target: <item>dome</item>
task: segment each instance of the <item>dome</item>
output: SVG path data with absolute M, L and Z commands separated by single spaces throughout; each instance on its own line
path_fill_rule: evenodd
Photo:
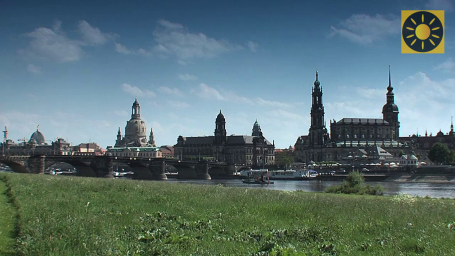
M 43 134 L 37 129 L 31 136 L 29 142 L 32 142 L 33 140 L 38 144 L 45 144 L 45 138 Z
M 408 158 L 411 160 L 417 160 L 417 157 L 413 155 L 412 155 Z
M 221 113 L 221 109 L 220 112 L 217 117 L 216 120 L 218 122 L 223 121 L 221 122 L 225 122 L 225 118 L 223 114 Z
M 125 130 L 125 140 L 126 144 L 130 144 L 132 143 L 136 145 L 143 144 L 145 145 L 147 142 L 147 132 L 146 125 L 144 121 L 139 119 L 133 119 L 129 121 L 128 120 Z
M 383 108 L 383 113 L 388 112 L 397 112 L 399 111 L 398 106 L 394 103 L 389 103 L 391 104 L 387 103 L 389 104 L 385 104 Z

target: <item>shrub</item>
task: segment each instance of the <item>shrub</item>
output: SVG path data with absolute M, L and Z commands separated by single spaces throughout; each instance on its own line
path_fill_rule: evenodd
M 356 172 L 350 172 L 348 176 L 341 185 L 335 185 L 331 186 L 326 189 L 326 193 L 339 193 L 348 194 L 371 195 L 383 195 L 384 191 L 383 187 L 379 185 L 373 187 L 369 185 L 364 185 L 364 177 L 362 173 Z

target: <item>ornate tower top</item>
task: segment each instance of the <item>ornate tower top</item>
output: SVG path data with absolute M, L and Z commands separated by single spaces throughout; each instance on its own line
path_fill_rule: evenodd
M 252 136 L 261 136 L 262 131 L 261 130 L 260 126 L 257 120 L 257 118 L 253 126 L 252 132 Z
M 318 79 L 318 71 L 316 71 L 316 79 L 314 83 L 315 88 L 316 87 L 319 87 L 320 83 Z
M 131 119 L 140 119 L 140 105 L 137 99 L 137 96 L 132 106 L 132 114 Z

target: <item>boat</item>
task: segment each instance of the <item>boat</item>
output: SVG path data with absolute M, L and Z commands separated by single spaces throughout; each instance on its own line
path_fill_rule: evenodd
M 308 180 L 317 178 L 318 174 L 318 172 L 314 170 L 275 170 L 269 171 L 266 169 L 260 169 L 258 170 L 244 170 L 239 172 L 239 176 L 244 177 L 250 177 L 248 176 L 253 175 L 260 176 L 263 172 L 268 172 L 268 176 L 270 180 Z
M 269 173 L 268 169 L 262 169 L 260 170 L 252 171 L 248 172 L 247 179 L 242 180 L 243 183 L 248 184 L 274 184 L 274 182 L 272 181 L 270 181 Z
M 275 180 L 304 180 L 313 179 L 317 177 L 318 173 L 317 171 L 311 170 L 273 170 L 275 171 L 270 171 L 270 179 Z

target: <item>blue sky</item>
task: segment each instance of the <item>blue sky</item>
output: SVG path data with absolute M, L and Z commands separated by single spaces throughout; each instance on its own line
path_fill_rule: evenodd
M 327 124 L 334 119 L 358 117 L 382 118 L 382 107 L 385 103 L 388 81 L 388 65 L 391 65 L 395 101 L 400 108 L 401 135 L 432 133 L 448 132 L 454 109 L 455 69 L 454 0 L 346 1 L 85 1 L 3 1 L 0 5 L 0 75 L 1 79 L 0 126 L 8 126 L 10 139 L 29 137 L 38 125 L 48 141 L 60 136 L 75 144 L 92 141 L 104 147 L 115 143 L 118 127 L 124 128 L 131 113 L 131 106 L 136 95 L 141 105 L 142 117 L 154 131 L 157 145 L 175 144 L 178 136 L 213 135 L 215 118 L 221 108 L 226 118 L 228 134 L 250 134 L 254 121 L 258 119 L 265 137 L 281 148 L 294 144 L 297 137 L 308 133 L 310 120 L 311 90 L 317 68 L 323 90 Z M 428 9 L 445 10 L 445 54 L 401 54 L 400 37 L 400 10 L 423 10 Z

